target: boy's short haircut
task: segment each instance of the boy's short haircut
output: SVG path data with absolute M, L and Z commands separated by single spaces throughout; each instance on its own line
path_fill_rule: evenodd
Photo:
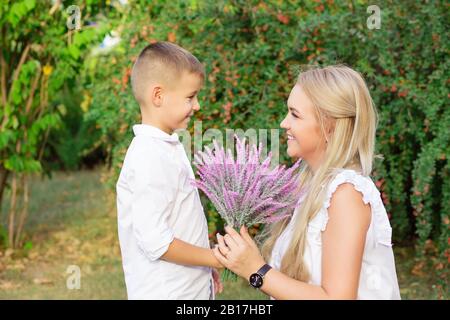
M 150 83 L 154 81 L 162 82 L 169 86 L 174 84 L 180 78 L 182 73 L 185 72 L 197 74 L 203 79 L 205 78 L 204 68 L 197 58 L 188 51 L 175 44 L 168 42 L 156 42 L 145 47 L 139 55 L 133 67 L 131 75 L 131 82 L 133 93 L 139 104 L 145 104 L 145 98 L 147 89 Z

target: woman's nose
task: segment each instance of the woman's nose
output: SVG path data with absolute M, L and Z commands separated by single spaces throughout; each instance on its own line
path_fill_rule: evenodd
M 287 130 L 288 128 L 289 130 L 289 125 L 287 119 L 287 117 L 285 117 L 280 124 L 280 127 Z

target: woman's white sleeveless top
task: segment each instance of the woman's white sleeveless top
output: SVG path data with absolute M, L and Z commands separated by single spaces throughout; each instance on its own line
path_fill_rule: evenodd
M 367 232 L 359 283 L 357 299 L 400 299 L 400 295 L 391 241 L 392 235 L 392 229 L 379 192 L 371 179 L 358 173 L 354 170 L 342 169 L 329 184 L 324 203 L 321 209 L 313 219 L 308 224 L 304 257 L 305 263 L 311 275 L 310 284 L 321 285 L 322 240 L 320 235 L 326 228 L 328 220 L 328 209 L 333 194 L 339 185 L 350 182 L 362 194 L 364 203 L 370 204 L 372 216 L 370 225 Z M 295 210 L 290 222 L 276 242 L 273 249 L 270 264 L 276 269 L 280 269 L 281 261 L 289 245 L 292 236 L 294 223 L 299 210 Z

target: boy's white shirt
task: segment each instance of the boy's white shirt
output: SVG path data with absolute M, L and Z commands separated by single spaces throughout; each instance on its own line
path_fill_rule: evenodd
M 141 124 L 132 127 L 135 135 L 128 149 L 116 187 L 117 193 L 118 228 L 126 286 L 129 299 L 206 299 L 215 298 L 210 267 L 205 267 L 180 265 L 159 259 L 167 250 L 174 237 L 200 247 L 209 248 L 207 221 L 200 200 L 197 188 L 191 185 L 190 180 L 194 175 L 184 149 L 176 133 L 170 135 L 153 126 Z

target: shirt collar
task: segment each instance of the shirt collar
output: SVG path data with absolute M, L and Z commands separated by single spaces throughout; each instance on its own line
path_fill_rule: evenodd
M 173 143 L 179 143 L 179 139 L 177 133 L 172 133 L 174 134 L 170 135 L 167 133 L 156 127 L 150 125 L 144 124 L 138 124 L 133 126 L 133 131 L 136 137 L 137 136 L 147 136 L 159 139 L 165 141 Z

